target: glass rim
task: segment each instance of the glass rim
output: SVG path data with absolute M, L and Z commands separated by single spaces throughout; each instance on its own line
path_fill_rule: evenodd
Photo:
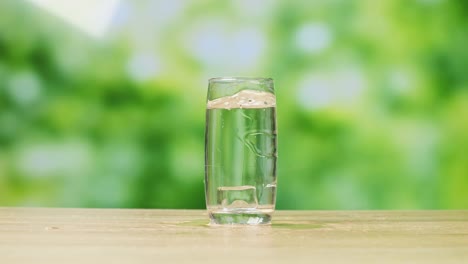
M 239 82 L 250 82 L 254 81 L 255 82 L 270 83 L 274 82 L 272 78 L 258 77 L 214 77 L 216 78 L 211 78 L 209 79 L 209 83 L 220 83 Z

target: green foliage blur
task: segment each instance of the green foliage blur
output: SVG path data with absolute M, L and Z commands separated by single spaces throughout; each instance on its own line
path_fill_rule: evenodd
M 277 96 L 279 157 L 277 209 L 437 209 L 468 208 L 468 2 L 463 0 L 417 0 L 360 1 L 356 0 L 280 1 L 204 1 L 190 0 L 168 1 L 121 1 L 110 26 L 102 36 L 93 36 L 27 1 L 3 0 L 0 4 L 0 206 L 122 207 L 135 208 L 205 208 L 203 180 L 204 176 L 204 131 L 207 78 L 222 76 L 257 76 L 274 78 Z

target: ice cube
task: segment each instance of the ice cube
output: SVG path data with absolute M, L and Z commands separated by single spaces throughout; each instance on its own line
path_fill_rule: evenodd
M 253 186 L 230 186 L 226 187 L 218 187 L 218 203 L 225 209 L 253 209 L 257 208 L 258 204 L 256 193 L 256 188 Z

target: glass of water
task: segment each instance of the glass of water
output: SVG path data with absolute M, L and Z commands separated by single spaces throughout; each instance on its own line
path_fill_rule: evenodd
M 269 78 L 214 78 L 209 80 L 207 100 L 205 140 L 205 189 L 207 209 L 212 224 L 270 224 L 275 206 L 276 195 L 277 145 L 276 116 L 276 99 L 273 86 L 273 80 Z

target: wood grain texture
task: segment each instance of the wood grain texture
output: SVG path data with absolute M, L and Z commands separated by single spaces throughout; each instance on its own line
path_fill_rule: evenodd
M 34 208 L 0 208 L 0 263 L 216 263 L 384 263 L 468 263 L 468 211 L 280 211 L 275 214 L 272 226 L 209 226 L 206 212 L 201 210 L 138 210 L 104 209 L 56 209 Z

